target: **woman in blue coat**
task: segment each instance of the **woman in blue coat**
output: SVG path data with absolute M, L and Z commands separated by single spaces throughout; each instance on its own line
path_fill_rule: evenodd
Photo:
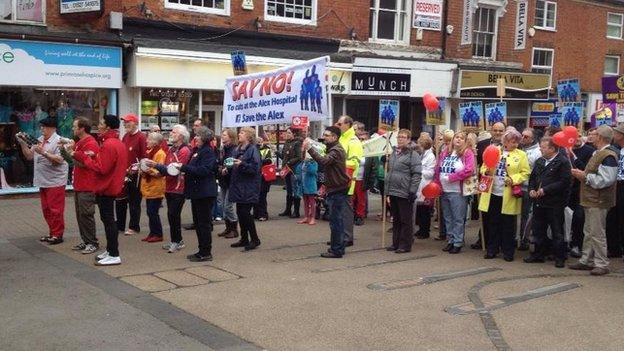
M 213 225 L 211 213 L 217 194 L 217 187 L 215 177 L 217 169 L 217 160 L 215 150 L 209 145 L 214 136 L 213 132 L 206 127 L 201 127 L 196 132 L 195 141 L 197 146 L 193 151 L 190 161 L 186 165 L 182 165 L 180 169 L 185 175 L 185 186 L 184 191 L 185 197 L 191 199 L 192 214 L 198 239 L 199 252 L 186 257 L 193 262 L 200 262 L 212 260 L 211 250 Z
M 255 129 L 248 127 L 242 127 L 238 135 L 239 145 L 235 152 L 236 156 L 232 168 L 229 192 L 228 194 L 230 202 L 236 203 L 236 209 L 240 227 L 241 240 L 231 245 L 231 247 L 244 247 L 245 251 L 253 250 L 261 244 L 257 234 L 253 216 L 251 212 L 254 204 L 258 203 L 261 184 L 261 159 L 259 151 L 255 144 Z

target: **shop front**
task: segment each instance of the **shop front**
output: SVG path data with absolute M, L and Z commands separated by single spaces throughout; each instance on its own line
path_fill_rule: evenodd
M 506 116 L 507 124 L 521 130 L 529 126 L 540 127 L 543 123 L 543 117 L 552 106 L 548 102 L 551 85 L 551 75 L 517 72 L 508 72 L 465 70 L 461 70 L 459 80 L 459 99 L 454 99 L 453 110 L 456 111 L 455 115 L 459 116 L 459 102 L 481 100 L 484 106 L 488 103 L 499 101 L 506 102 Z M 504 95 L 501 99 L 497 90 L 497 83 L 500 78 L 504 83 Z M 461 121 L 454 121 L 456 128 L 461 125 Z M 531 116 L 537 118 L 532 121 Z
M 58 125 L 57 131 L 60 136 L 72 138 L 72 121 L 77 117 L 84 117 L 91 120 L 94 132 L 99 120 L 104 114 L 117 114 L 117 92 L 122 86 L 122 54 L 120 48 L 100 46 L 17 40 L 0 39 L 0 194 L 23 193 L 38 191 L 32 187 L 32 178 L 33 164 L 25 159 L 15 138 L 16 133 L 23 132 L 36 137 L 40 136 L 39 121 L 49 116 L 56 117 Z

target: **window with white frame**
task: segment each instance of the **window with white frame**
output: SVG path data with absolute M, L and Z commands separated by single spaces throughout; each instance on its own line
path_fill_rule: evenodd
M 556 30 L 556 21 L 557 3 L 552 1 L 537 0 L 536 4 L 535 21 L 535 27 L 542 29 L 552 30 Z
M 7 22 L 31 24 L 44 24 L 45 20 L 45 12 L 46 0 L 0 0 L 0 22 Z
M 165 0 L 165 8 L 187 11 L 198 12 L 213 14 L 225 15 L 229 15 L 230 11 L 230 0 Z
M 604 75 L 619 75 L 620 56 L 612 56 L 608 55 L 605 57 L 604 70 Z
M 544 48 L 533 48 L 532 55 L 532 64 L 531 71 L 535 73 L 552 74 L 553 64 L 554 49 Z
M 622 32 L 624 21 L 624 14 L 608 13 L 607 18 L 607 37 L 615 39 L 622 39 Z
M 498 18 L 496 9 L 487 7 L 480 6 L 476 11 L 475 14 L 473 34 L 473 57 L 492 59 L 495 59 Z
M 379 42 L 390 41 L 396 43 L 407 44 L 409 41 L 409 22 L 408 13 L 411 8 L 411 0 L 371 0 L 370 5 L 370 24 L 369 33 L 371 41 L 381 41 Z
M 265 0 L 265 19 L 269 20 L 293 23 L 314 24 L 316 20 L 316 12 L 317 0 Z

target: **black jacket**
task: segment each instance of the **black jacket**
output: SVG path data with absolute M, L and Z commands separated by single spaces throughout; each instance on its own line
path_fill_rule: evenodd
M 546 160 L 543 156 L 537 160 L 529 180 L 529 191 L 533 190 L 538 191 L 541 187 L 544 191 L 544 196 L 533 200 L 534 206 L 547 208 L 564 207 L 568 200 L 571 182 L 571 167 L 569 159 L 558 152 L 552 161 L 546 165 Z
M 194 150 L 192 155 L 188 164 L 182 166 L 181 171 L 185 173 L 185 184 L 184 193 L 186 198 L 193 199 L 198 199 L 217 196 L 217 187 L 215 177 L 217 169 L 217 164 L 216 153 L 210 145 L 204 144 L 201 148 Z
M 236 148 L 236 158 L 242 161 L 238 166 L 234 166 L 231 170 L 231 178 L 228 193 L 229 201 L 234 203 L 253 204 L 258 202 L 261 182 L 261 160 L 258 148 L 254 145 L 248 145 L 245 149 L 240 146 Z

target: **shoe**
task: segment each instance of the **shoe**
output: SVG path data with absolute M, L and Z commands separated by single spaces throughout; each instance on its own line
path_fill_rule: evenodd
M 522 242 L 519 246 L 517 250 L 520 251 L 528 251 L 529 249 L 529 244 L 525 242 Z
M 354 242 L 352 241 L 345 241 L 345 247 L 350 247 L 354 245 Z
M 441 235 L 433 238 L 435 239 L 433 240 L 440 241 L 446 241 L 447 239 L 446 235 Z
M 308 223 L 308 225 L 315 225 L 316 223 L 316 222 L 315 218 L 312 218 Z
M 188 230 L 195 230 L 195 224 L 194 223 L 187 225 L 183 226 L 183 229 Z
M 95 256 L 96 261 L 99 260 L 101 260 L 107 257 L 109 257 L 109 255 L 108 251 L 103 251 L 103 252 Z
M 364 222 L 363 218 L 357 217 L 356 217 L 354 221 L 354 225 L 359 226 L 363 225 L 364 223 Z
M 189 259 L 189 261 L 194 262 L 199 262 L 212 261 L 213 259 L 212 255 L 203 256 L 198 254 L 193 254 Z
M 86 244 L 84 243 L 80 243 L 80 244 L 73 246 L 72 249 L 74 251 L 81 251 L 85 249 L 86 248 Z
M 396 254 L 409 253 L 411 250 L 402 249 L 398 249 L 394 251 Z
M 486 259 L 493 259 L 497 257 L 497 255 L 493 254 L 485 254 L 483 258 Z
M 147 240 L 148 243 L 161 242 L 163 241 L 163 237 L 162 236 L 158 236 L 154 235 L 155 236 L 148 237 Z
M 320 257 L 327 258 L 342 258 L 342 255 L 337 254 L 333 252 L 325 252 L 320 254 Z
M 387 248 L 386 246 L 386 251 L 396 251 L 397 249 L 396 247 L 392 246 L 388 246 Z
M 296 222 L 298 224 L 307 224 L 309 223 L 309 219 L 307 217 L 303 219 Z
M 470 245 L 470 248 L 476 250 L 478 250 L 482 249 L 481 242 L 479 241 L 476 242 Z
M 233 228 L 223 237 L 227 239 L 237 238 L 239 235 L 238 230 L 235 228 Z
M 137 234 L 140 233 L 131 229 L 129 229 L 124 232 L 124 235 L 128 236 Z
M 569 265 L 568 266 L 569 269 L 575 270 L 579 270 L 590 271 L 594 269 L 594 267 L 592 266 L 586 265 L 579 262 L 577 262 L 577 263 Z
M 169 245 L 168 252 L 169 253 L 174 253 L 184 248 L 185 246 L 184 242 L 182 241 L 181 241 L 178 243 L 173 242 Z
M 564 268 L 565 266 L 565 260 L 556 260 L 555 265 L 556 268 Z
M 283 217 L 289 217 L 291 216 L 291 212 L 289 211 L 284 211 L 280 213 L 279 212 L 278 216 Z
M 237 242 L 230 245 L 230 247 L 236 248 L 239 247 L 244 247 L 248 245 L 250 243 L 246 242 L 245 242 L 241 240 Z
M 576 258 L 581 258 L 582 256 L 582 255 L 578 247 L 574 247 L 570 250 L 569 254 L 571 257 Z
M 200 256 L 199 252 L 192 254 L 186 256 L 186 258 L 190 260 L 193 256 Z
M 153 236 L 151 234 L 141 239 L 141 241 L 146 242 Z
M 121 258 L 118 256 L 108 256 L 96 262 L 95 265 L 100 266 L 106 266 L 117 265 L 121 264 Z
M 172 243 L 173 242 L 170 242 L 163 244 L 162 247 L 163 250 L 168 250 L 170 247 Z
M 260 241 L 255 242 L 253 241 L 244 247 L 244 251 L 250 251 L 256 249 L 261 244 Z
M 531 255 L 523 259 L 524 262 L 527 263 L 543 263 L 545 262 L 544 258 L 539 257 Z
M 218 217 L 218 216 L 214 218 L 215 223 L 216 222 L 223 221 L 223 218 L 222 217 Z
M 446 252 L 450 251 L 453 246 L 453 244 L 448 244 L 441 250 L 445 252 Z
M 225 223 L 225 228 L 222 232 L 217 234 L 218 237 L 225 237 L 231 230 L 232 226 L 230 221 L 228 220 L 226 220 Z
M 100 248 L 96 245 L 90 244 L 87 244 L 85 248 L 81 251 L 81 254 L 85 255 L 86 254 L 91 254 L 97 251 Z
M 61 237 L 53 237 L 47 241 L 49 245 L 56 245 L 64 242 L 63 238 Z
M 447 252 L 450 254 L 456 254 L 460 253 L 461 249 L 461 247 L 455 246 L 454 246 Z
M 506 256 L 505 255 L 504 259 L 506 262 L 510 262 L 514 261 L 514 257 Z
M 49 241 L 52 237 L 51 235 L 47 236 L 44 236 L 40 237 L 39 241 L 41 242 L 45 242 Z
M 596 267 L 592 270 L 591 270 L 590 274 L 594 276 L 598 276 L 605 275 L 609 273 L 609 269 L 605 267 Z
M 266 217 L 260 217 L 259 216 L 258 221 L 263 222 L 268 220 L 268 218 Z

